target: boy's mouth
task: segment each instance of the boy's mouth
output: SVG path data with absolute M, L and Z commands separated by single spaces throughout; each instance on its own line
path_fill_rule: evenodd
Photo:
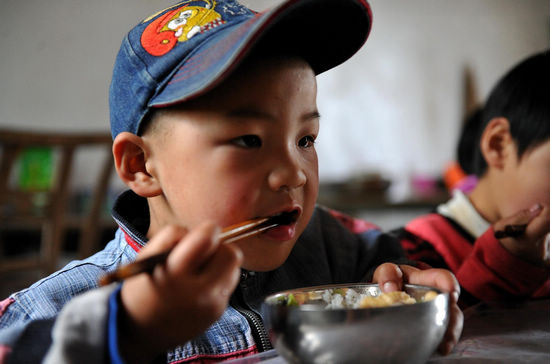
M 299 212 L 296 208 L 295 210 L 282 212 L 278 214 L 274 215 L 270 217 L 270 222 L 271 222 L 278 225 L 289 225 L 294 223 L 298 220 Z
M 267 236 L 272 239 L 280 241 L 287 241 L 293 239 L 295 235 L 296 222 L 300 214 L 300 210 L 296 209 L 295 210 L 282 212 L 271 217 L 270 216 L 270 221 L 277 225 L 271 228 L 270 228 L 263 233 Z

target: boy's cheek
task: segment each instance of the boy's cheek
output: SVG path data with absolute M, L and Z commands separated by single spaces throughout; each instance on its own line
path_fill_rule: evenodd
M 260 194 L 258 189 L 246 183 L 239 183 L 238 181 L 228 186 L 224 186 L 218 187 L 224 190 L 220 199 L 221 204 L 218 204 L 216 209 L 221 212 L 223 211 L 223 215 L 219 223 L 226 226 L 242 221 L 255 218 L 259 208 L 258 203 Z
M 549 176 L 538 175 L 534 173 L 526 173 L 530 177 L 520 176 L 516 183 L 509 185 L 505 192 L 501 194 L 506 197 L 502 198 L 500 202 L 501 207 L 500 208 L 502 217 L 507 217 L 513 215 L 519 211 L 522 210 L 528 209 L 535 204 L 539 203 L 544 204 L 550 204 L 550 188 L 547 179 Z

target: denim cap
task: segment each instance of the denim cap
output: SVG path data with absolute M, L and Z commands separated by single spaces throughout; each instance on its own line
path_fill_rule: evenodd
M 358 51 L 366 40 L 370 31 L 372 15 L 369 4 L 364 0 L 288 0 L 265 12 L 257 13 L 233 0 L 187 0 L 174 5 L 146 19 L 132 29 L 123 40 L 115 62 L 109 96 L 112 138 L 124 131 L 139 135 L 141 123 L 152 108 L 160 108 L 184 102 L 207 92 L 228 76 L 253 48 L 259 46 L 276 49 L 304 58 L 317 74 L 339 65 Z

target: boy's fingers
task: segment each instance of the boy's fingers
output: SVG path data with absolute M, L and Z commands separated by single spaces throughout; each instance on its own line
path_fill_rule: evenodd
M 384 292 L 394 291 L 397 286 L 401 289 L 403 283 L 408 283 L 435 287 L 444 292 L 449 292 L 449 322 L 443 339 L 438 348 L 438 351 L 443 354 L 448 354 L 457 343 L 461 335 L 463 327 L 463 314 L 457 305 L 460 289 L 457 280 L 450 271 L 442 269 L 435 269 L 421 270 L 412 266 L 404 265 L 399 266 L 390 263 L 386 263 L 379 266 L 374 274 L 373 281 L 378 283 Z
M 390 292 L 402 289 L 403 285 L 403 273 L 399 266 L 395 264 L 391 263 L 383 263 L 374 271 L 373 282 L 378 283 L 380 287 L 383 292 Z
M 550 210 L 547 206 L 543 206 L 537 215 L 533 217 L 528 226 L 526 234 L 532 239 L 539 239 L 543 240 L 550 231 Z
M 542 205 L 537 203 L 528 209 L 522 210 L 511 216 L 502 219 L 496 222 L 493 227 L 494 227 L 495 232 L 502 232 L 506 231 L 507 227 L 519 227 L 524 225 L 528 225 L 534 218 L 540 214 L 543 209 Z
M 463 314 L 457 304 L 460 291 L 460 287 L 455 277 L 450 271 L 443 269 L 433 269 L 421 270 L 410 266 L 402 265 L 401 268 L 403 272 L 405 281 L 409 283 L 434 287 L 449 293 L 449 320 L 446 332 L 438 348 L 438 352 L 445 355 L 449 353 L 459 340 L 463 329 Z
M 400 265 L 401 269 L 403 272 L 405 281 L 411 284 L 421 285 L 434 287 L 446 292 L 451 293 L 451 301 L 457 302 L 460 291 L 460 287 L 456 278 L 450 271 L 443 269 L 434 269 L 420 270 L 420 269 L 405 265 Z
M 160 253 L 168 250 L 174 247 L 187 233 L 187 229 L 180 226 L 171 225 L 165 227 L 158 232 L 141 250 L 139 254 L 137 260 L 142 259 L 152 255 Z
M 452 349 L 458 342 L 461 336 L 463 329 L 463 324 L 464 318 L 463 313 L 460 309 L 457 304 L 452 304 L 450 301 L 450 316 L 448 325 L 447 330 L 442 341 L 438 347 L 438 352 L 444 355 L 446 355 L 450 353 Z
M 168 258 L 168 265 L 175 274 L 194 271 L 201 267 L 212 255 L 218 248 L 220 243 L 218 238 L 219 228 L 210 222 L 205 222 L 190 231 L 174 248 Z
M 217 291 L 223 296 L 229 296 L 239 281 L 240 275 L 240 268 L 243 258 L 242 251 L 235 245 L 228 244 L 220 246 L 220 247 L 209 262 L 206 268 L 202 273 L 205 274 L 204 279 L 208 282 L 216 282 L 219 289 Z
M 550 210 L 547 205 L 536 204 L 531 209 L 525 210 L 511 217 L 503 219 L 494 224 L 495 236 L 500 242 L 504 248 L 513 254 L 536 265 L 546 266 L 550 266 L 550 243 L 547 238 L 550 231 Z M 523 230 L 516 233 L 513 227 L 523 226 Z M 517 225 L 517 221 L 527 221 L 528 218 L 528 224 L 521 225 Z
M 423 270 L 407 265 L 398 265 L 390 263 L 384 263 L 377 268 L 373 277 L 373 282 L 378 283 L 384 292 L 388 292 L 402 289 L 403 283 L 407 283 L 434 287 L 446 292 L 451 293 L 451 299 L 457 303 L 460 291 L 460 287 L 455 277 L 450 271 L 443 269 L 431 269 Z

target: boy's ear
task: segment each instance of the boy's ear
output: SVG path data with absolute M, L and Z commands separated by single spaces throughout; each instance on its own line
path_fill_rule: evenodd
M 115 138 L 112 149 L 117 173 L 123 182 L 127 185 L 137 194 L 143 197 L 151 197 L 159 195 L 161 192 L 160 186 L 156 178 L 147 171 L 146 164 L 148 156 L 147 150 L 147 146 L 142 138 L 134 134 L 127 132 L 121 132 Z
M 515 145 L 512 137 L 510 133 L 510 125 L 508 119 L 503 117 L 492 118 L 485 128 L 482 134 L 480 142 L 481 151 L 488 166 L 492 168 L 501 169 L 503 168 L 507 159 L 512 156 L 515 149 Z

